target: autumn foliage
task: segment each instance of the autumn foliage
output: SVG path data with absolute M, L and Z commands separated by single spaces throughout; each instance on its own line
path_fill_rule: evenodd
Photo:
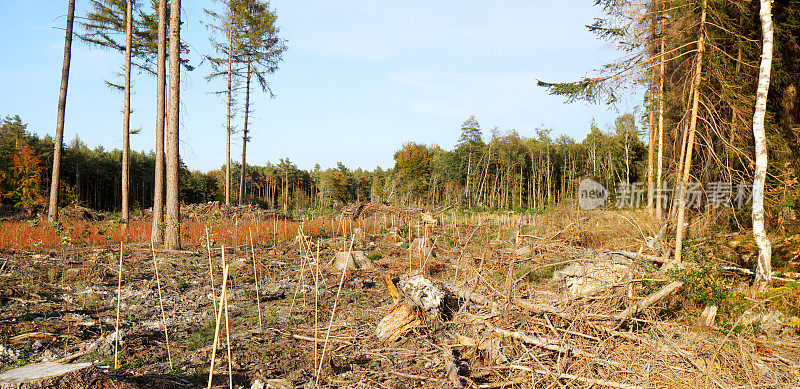
M 16 206 L 29 207 L 44 204 L 44 197 L 42 192 L 41 169 L 40 161 L 30 146 L 24 142 L 20 142 L 17 147 L 17 152 L 11 156 L 11 160 L 12 164 L 7 178 L 12 189 L 12 191 L 5 196 L 16 199 Z
M 418 198 L 427 191 L 430 177 L 430 155 L 426 146 L 416 143 L 411 142 L 403 144 L 403 147 L 394 154 L 395 164 L 395 169 L 399 185 L 408 191 L 413 197 Z

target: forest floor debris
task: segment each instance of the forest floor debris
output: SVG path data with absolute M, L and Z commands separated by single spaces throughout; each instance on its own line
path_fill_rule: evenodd
M 789 282 L 779 282 L 768 300 L 746 293 L 726 275 L 701 268 L 670 274 L 657 272 L 658 263 L 636 254 L 644 244 L 640 232 L 606 212 L 561 215 L 557 212 L 543 215 L 442 215 L 442 224 L 427 227 L 421 219 L 410 225 L 374 216 L 312 234 L 301 225 L 280 240 L 233 245 L 232 236 L 214 235 L 210 259 L 203 240 L 187 242 L 183 252 L 156 252 L 173 363 L 168 358 L 151 252 L 132 243 L 125 251 L 120 311 L 120 369 L 112 369 L 119 246 L 0 251 L 0 260 L 7 263 L 0 274 L 0 371 L 35 363 L 62 360 L 110 367 L 107 376 L 138 388 L 206 387 L 222 274 L 222 243 L 226 244 L 225 261 L 229 269 L 227 299 L 231 376 L 228 372 L 226 325 L 222 326 L 213 379 L 213 386 L 283 385 L 287 387 L 544 387 L 551 385 L 611 387 L 718 387 L 755 386 L 790 387 L 800 381 L 800 336 L 793 325 L 800 288 Z M 565 294 L 563 278 L 602 272 L 593 267 L 569 270 L 572 265 L 596 263 L 616 270 L 589 293 Z M 414 258 L 406 242 L 427 238 L 436 249 L 437 258 Z M 340 252 L 348 260 L 347 252 L 361 252 L 371 266 L 327 267 Z M 698 326 L 703 309 L 711 304 L 719 308 L 714 321 Z M 400 323 L 383 336 L 377 329 L 394 313 Z M 267 222 L 259 227 L 282 229 L 289 228 Z M 254 281 L 257 273 L 260 286 L 257 302 Z M 530 247 L 525 256 L 515 253 L 521 247 Z M 791 259 L 782 268 L 797 269 Z M 360 243 L 352 236 L 357 227 Z

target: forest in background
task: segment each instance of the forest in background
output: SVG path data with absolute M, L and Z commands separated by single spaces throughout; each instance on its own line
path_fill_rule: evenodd
M 635 182 L 644 180 L 646 149 L 632 114 L 623 114 L 605 132 L 592 122 L 588 136 L 580 142 L 563 135 L 555 137 L 551 129 L 536 129 L 530 137 L 516 130 L 502 131 L 492 128 L 487 140 L 477 119 L 472 116 L 453 132 L 456 143 L 451 149 L 409 142 L 395 152 L 395 166 L 384 170 L 379 167 L 372 171 L 348 168 L 339 162 L 337 168 L 301 170 L 287 158 L 263 165 L 247 165 L 245 179 L 245 202 L 268 208 L 302 209 L 306 208 L 327 209 L 354 201 L 412 204 L 473 206 L 495 209 L 539 208 L 575 197 L 577 180 L 590 176 L 612 189 L 619 182 Z M 3 203 L 20 206 L 44 206 L 52 164 L 53 140 L 48 136 L 41 138 L 27 130 L 27 126 L 19 116 L 6 116 L 0 125 L 0 145 Z M 120 205 L 122 151 L 106 150 L 101 146 L 91 149 L 76 137 L 65 145 L 62 158 L 61 205 L 81 205 L 104 211 L 119 211 Z M 224 167 L 209 172 L 191 171 L 181 162 L 180 177 L 181 199 L 185 204 L 224 200 Z M 132 205 L 134 209 L 152 208 L 155 154 L 132 151 L 131 156 Z M 234 177 L 239 175 L 240 163 L 232 166 Z M 238 192 L 238 183 L 234 179 L 232 192 Z

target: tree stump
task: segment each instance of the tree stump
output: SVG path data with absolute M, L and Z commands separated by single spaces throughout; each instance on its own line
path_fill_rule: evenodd
M 390 312 L 376 326 L 375 333 L 380 340 L 387 342 L 394 342 L 410 330 L 432 320 L 437 320 L 441 312 L 440 307 L 445 293 L 430 281 L 420 275 L 410 277 L 400 282 L 401 292 L 397 289 L 389 276 L 385 275 L 383 280 L 393 300 L 393 306 Z
M 373 266 L 370 260 L 363 251 L 351 251 L 348 256 L 348 252 L 336 252 L 334 258 L 334 265 L 337 270 L 343 270 L 346 266 L 348 270 L 362 269 L 368 269 L 373 267 Z

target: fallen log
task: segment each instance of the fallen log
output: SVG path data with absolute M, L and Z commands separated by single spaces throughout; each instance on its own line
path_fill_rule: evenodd
M 617 254 L 636 260 L 636 259 L 645 260 L 658 263 L 665 263 L 669 262 L 669 258 L 662 257 L 658 256 L 639 253 L 637 253 L 625 250 L 618 250 L 614 251 L 609 251 L 609 254 Z
M 454 294 L 460 298 L 465 299 L 463 300 L 471 301 L 478 304 L 490 306 L 493 311 L 497 309 L 498 305 L 497 303 L 490 300 L 484 296 L 476 292 L 467 289 L 463 289 L 453 285 L 447 285 L 446 287 Z
M 529 335 L 519 331 L 510 331 L 498 328 L 494 328 L 494 332 L 505 337 L 510 337 L 521 341 L 547 350 L 565 354 L 571 354 L 575 356 L 579 356 L 588 358 L 604 364 L 618 365 L 620 363 L 617 362 L 605 360 L 599 358 L 595 355 L 571 346 L 565 346 L 561 344 L 561 341 L 532 335 Z
M 535 372 L 535 373 L 547 376 L 551 376 L 555 375 L 555 379 L 565 379 L 583 383 L 589 386 L 601 386 L 622 389 L 638 389 L 643 388 L 642 386 L 619 383 L 618 382 L 591 378 L 583 377 L 566 373 L 558 373 L 550 371 L 538 369 L 532 369 L 526 366 L 510 365 L 510 368 L 516 369 L 528 372 Z M 527 378 L 511 381 L 507 381 L 495 383 L 479 384 L 478 388 L 486 389 L 491 388 L 499 388 L 512 386 L 531 382 L 531 377 L 525 377 Z
M 133 389 L 132 385 L 112 379 L 99 370 L 90 363 L 68 364 L 51 362 L 47 363 L 33 364 L 10 370 L 0 374 L 0 389 L 74 388 L 79 389 L 100 388 Z

